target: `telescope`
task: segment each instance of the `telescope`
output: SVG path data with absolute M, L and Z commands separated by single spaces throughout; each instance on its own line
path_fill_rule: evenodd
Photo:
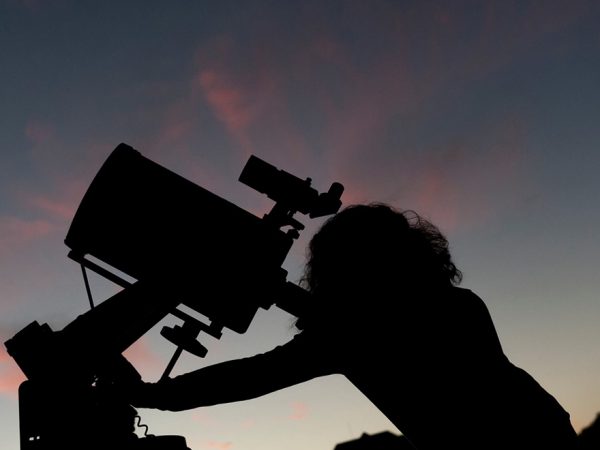
M 123 389 L 142 377 L 121 353 L 168 315 L 174 315 L 182 324 L 163 327 L 160 334 L 176 346 L 160 380 L 166 380 L 184 350 L 202 358 L 208 352 L 197 338 L 202 332 L 218 339 L 225 328 L 241 334 L 246 332 L 259 308 L 269 309 L 273 304 L 299 317 L 312 299 L 304 289 L 288 280 L 282 264 L 304 225 L 294 217 L 298 213 L 313 218 L 335 214 L 341 206 L 342 184 L 332 183 L 328 191 L 320 193 L 311 186 L 311 178 L 301 179 L 254 156 L 250 157 L 238 180 L 276 202 L 269 212 L 259 217 L 152 161 L 128 145 L 120 144 L 109 156 L 93 179 L 76 212 L 65 239 L 69 257 L 81 265 L 90 309 L 57 332 L 35 320 L 4 344 L 27 378 L 19 388 L 20 450 L 82 449 L 97 450 L 113 447 L 125 450 L 188 449 L 183 436 L 138 436 L 135 431 L 136 410 L 127 403 Z M 94 302 L 86 275 L 89 270 L 123 287 L 117 294 L 98 304 Z M 202 319 L 185 311 L 180 305 L 198 313 Z

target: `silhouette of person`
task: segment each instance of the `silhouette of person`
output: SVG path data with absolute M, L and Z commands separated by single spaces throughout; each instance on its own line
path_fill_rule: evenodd
M 384 204 L 350 206 L 329 219 L 312 238 L 303 282 L 312 295 L 312 303 L 295 323 L 300 332 L 289 342 L 263 354 L 218 364 L 178 376 L 165 382 L 140 384 L 132 394 L 132 405 L 176 411 L 254 398 L 314 378 L 331 374 L 343 374 L 378 407 L 419 450 L 450 448 L 481 450 L 490 449 L 570 449 L 576 446 L 577 436 L 571 425 L 568 413 L 525 371 L 513 365 L 504 354 L 490 315 L 483 301 L 471 291 L 457 287 L 463 277 L 451 259 L 447 241 L 436 227 L 413 212 L 399 212 Z

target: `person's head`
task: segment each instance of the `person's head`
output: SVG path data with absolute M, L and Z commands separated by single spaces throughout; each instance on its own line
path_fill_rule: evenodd
M 390 295 L 449 287 L 460 283 L 462 275 L 452 261 L 448 247 L 448 241 L 435 226 L 412 211 L 398 211 L 384 204 L 350 205 L 328 220 L 313 237 L 309 245 L 303 284 L 306 289 L 333 308 L 340 307 L 336 302 L 350 302 L 348 296 L 369 294 L 374 298 L 383 293 Z

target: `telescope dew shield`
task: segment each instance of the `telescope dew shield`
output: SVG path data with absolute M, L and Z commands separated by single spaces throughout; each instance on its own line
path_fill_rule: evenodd
M 82 200 L 69 229 L 65 242 L 79 260 L 88 254 L 137 280 L 148 279 L 169 286 L 185 305 L 239 333 L 245 332 L 259 306 L 268 307 L 275 302 L 274 293 L 285 281 L 286 274 L 281 266 L 292 244 L 292 239 L 283 232 L 248 212 L 148 159 L 126 144 L 120 144 L 110 155 L 93 180 Z

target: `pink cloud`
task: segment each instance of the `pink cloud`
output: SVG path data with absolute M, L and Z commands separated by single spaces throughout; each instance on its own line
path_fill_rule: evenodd
M 193 411 L 192 415 L 192 419 L 197 422 L 209 426 L 213 426 L 218 425 L 219 422 L 211 415 L 207 411 L 203 409 L 198 409 Z
M 373 147 L 392 118 L 400 111 L 409 111 L 423 103 L 423 76 L 411 72 L 408 59 L 407 26 L 397 26 L 392 17 L 385 17 L 381 26 L 392 44 L 384 56 L 373 58 L 367 70 L 354 60 L 347 45 L 331 31 L 323 19 L 311 16 L 311 7 L 307 6 L 301 17 L 315 19 L 316 24 L 310 29 L 319 31 L 300 40 L 289 42 L 289 51 L 282 55 L 276 43 L 260 39 L 255 42 L 241 43 L 228 35 L 207 44 L 200 49 L 197 61 L 199 68 L 194 80 L 196 88 L 235 141 L 247 152 L 256 149 L 270 154 L 283 153 L 293 165 L 308 167 L 331 166 L 332 161 L 343 164 L 357 154 L 363 154 Z M 306 130 L 301 117 L 294 115 L 291 109 L 303 92 L 289 90 L 297 87 L 307 89 L 303 99 L 322 120 L 320 143 L 325 150 L 325 154 L 318 154 L 307 141 Z M 356 4 L 351 5 L 362 14 L 366 14 L 366 22 L 379 27 L 382 17 Z M 256 63 L 240 72 L 235 61 L 243 55 L 244 60 L 251 59 Z M 344 169 L 334 169 L 334 174 Z
M 31 119 L 25 127 L 24 132 L 30 144 L 26 155 L 30 166 L 30 176 L 18 182 L 19 187 L 26 181 L 28 190 L 35 189 L 43 190 L 39 186 L 47 186 L 44 192 L 44 196 L 57 198 L 61 201 L 70 200 L 79 200 L 95 173 L 118 142 L 107 143 L 102 140 L 82 139 L 73 140 L 71 136 L 66 136 L 58 131 L 55 125 L 47 120 Z M 36 176 L 35 180 L 31 180 L 31 176 Z
M 442 173 L 434 169 L 422 174 L 414 196 L 414 208 L 418 211 L 427 211 L 435 213 L 436 222 L 447 231 L 452 231 L 457 228 L 459 220 L 458 201 L 456 189 L 451 181 Z
M 40 296 L 40 291 L 36 291 L 36 287 L 43 286 L 45 282 L 49 282 L 51 287 L 56 284 L 48 278 L 50 273 L 55 273 L 56 266 L 48 265 L 48 261 L 54 259 L 53 255 L 44 254 L 44 250 L 52 239 L 61 242 L 60 232 L 63 228 L 58 226 L 54 222 L 43 219 L 25 219 L 18 217 L 0 216 L 0 266 L 2 270 L 0 274 L 0 316 L 12 322 L 17 317 L 21 317 L 26 309 L 32 305 L 32 297 Z
M 242 49 L 258 62 L 241 76 L 234 63 L 241 46 L 230 38 L 224 38 L 209 44 L 199 52 L 199 69 L 194 82 L 201 97 L 205 99 L 234 141 L 248 154 L 259 148 L 262 157 L 286 170 L 304 172 L 312 177 L 323 176 L 326 182 L 352 180 L 362 160 L 370 160 L 369 153 L 398 110 L 409 110 L 419 104 L 421 96 L 414 88 L 412 76 L 402 63 L 404 50 L 401 45 L 393 48 L 392 57 L 374 61 L 373 67 L 366 71 L 355 63 L 342 42 L 330 33 L 323 31 L 301 43 L 291 43 L 292 49 L 285 55 L 287 66 L 283 66 L 272 43 L 261 42 Z M 309 143 L 301 117 L 296 116 L 292 110 L 297 93 L 290 92 L 290 76 L 294 79 L 299 76 L 300 85 L 315 87 L 304 99 L 322 120 L 316 143 L 325 150 L 321 153 Z M 337 87 L 332 90 L 331 81 L 322 82 L 324 68 L 338 74 L 347 93 L 340 96 Z M 350 186 L 344 197 L 345 203 L 362 197 Z
M 16 399 L 19 385 L 26 379 L 24 375 L 10 356 L 6 352 L 4 346 L 0 346 L 0 395 L 6 396 L 12 399 Z
M 180 117 L 174 116 L 170 116 L 167 120 L 163 129 L 163 139 L 168 142 L 175 142 L 180 141 L 188 136 L 192 127 L 192 125 L 190 121 Z
M 145 369 L 156 369 L 162 364 L 158 357 L 152 350 L 148 344 L 147 339 L 142 337 L 128 348 L 123 354 L 135 367 L 142 371 Z
M 190 86 L 186 86 L 186 95 L 182 97 L 171 100 L 162 105 L 158 125 L 155 130 L 155 134 L 151 134 L 144 144 L 139 150 L 144 154 L 153 153 L 159 153 L 163 154 L 168 153 L 171 158 L 189 159 L 192 146 L 191 140 L 199 127 L 199 120 L 197 112 L 196 100 L 193 94 L 193 81 Z M 152 115 L 146 119 L 152 121 L 156 120 L 155 113 L 148 113 Z
M 0 249 L 13 248 L 23 244 L 49 235 L 57 230 L 57 226 L 48 220 L 40 219 L 33 219 L 29 220 L 16 217 L 0 217 Z
M 25 131 L 25 136 L 29 139 L 32 144 L 37 145 L 42 145 L 47 143 L 51 141 L 55 136 L 55 131 L 54 127 L 50 124 L 46 122 L 38 120 L 31 120 L 26 124 Z
M 369 71 L 358 64 L 348 43 L 318 21 L 314 28 L 320 30 L 301 43 L 291 41 L 284 60 L 271 43 L 262 41 L 245 45 L 245 53 L 256 57 L 257 64 L 241 75 L 234 67 L 240 44 L 230 39 L 224 44 L 205 49 L 203 55 L 219 55 L 200 59 L 205 72 L 199 71 L 199 87 L 205 96 L 213 90 L 211 106 L 233 136 L 247 147 L 265 150 L 265 159 L 291 171 L 293 167 L 305 168 L 310 176 L 343 182 L 347 187 L 343 197 L 345 203 L 380 200 L 425 211 L 449 230 L 483 223 L 513 205 L 519 196 L 517 191 L 527 185 L 528 169 L 524 157 L 523 125 L 510 116 L 499 124 L 481 123 L 481 128 L 489 128 L 489 139 L 481 140 L 482 130 L 457 130 L 466 135 L 461 143 L 449 142 L 437 144 L 438 148 L 392 148 L 380 141 L 399 121 L 414 117 L 423 121 L 439 95 L 458 82 L 468 84 L 471 80 L 483 78 L 526 55 L 531 46 L 553 33 L 572 24 L 585 8 L 579 5 L 563 19 L 555 20 L 533 7 L 528 7 L 525 19 L 517 17 L 521 9 L 512 3 L 497 13 L 482 6 L 480 18 L 463 46 L 456 50 L 457 33 L 467 25 L 465 17 L 454 9 L 443 6 L 436 7 L 424 41 L 418 43 L 420 64 L 416 65 L 410 44 L 417 10 L 406 14 L 391 14 L 382 18 L 381 8 L 370 11 L 355 4 L 368 27 L 377 27 L 390 41 L 389 49 L 369 59 Z M 302 99 L 320 118 L 319 134 L 308 139 L 301 116 L 291 114 L 296 100 L 289 88 L 311 86 L 312 91 Z M 501 39 L 510 23 L 518 28 L 506 39 Z M 262 94 L 260 107 L 251 106 L 256 92 Z M 337 84 L 322 77 L 325 72 L 330 73 Z M 318 143 L 319 151 L 307 142 Z M 528 28 L 532 23 L 537 24 L 534 31 Z M 497 202 L 492 206 L 489 195 Z
M 236 79 L 235 72 L 231 70 L 232 62 L 237 48 L 233 39 L 229 36 L 221 36 L 201 47 L 196 58 L 198 69 L 192 80 L 192 91 L 197 99 L 204 99 L 217 119 L 221 122 L 236 144 L 241 145 L 244 150 L 249 151 L 250 141 L 247 134 L 249 126 L 254 119 L 256 106 L 241 83 Z
M 532 168 L 526 159 L 527 125 L 515 117 L 509 116 L 495 123 L 481 123 L 482 129 L 469 134 L 467 129 L 464 136 L 432 146 L 418 147 L 414 149 L 400 149 L 396 152 L 374 152 L 363 157 L 359 152 L 345 160 L 335 159 L 330 162 L 338 168 L 341 181 L 350 180 L 342 198 L 345 204 L 381 201 L 389 203 L 401 209 L 413 209 L 431 220 L 445 232 L 463 231 L 486 224 L 525 201 L 525 193 L 535 190 Z
M 295 402 L 291 404 L 292 408 L 292 412 L 289 416 L 290 419 L 295 420 L 301 420 L 305 419 L 308 415 L 308 407 L 305 403 L 299 402 Z
M 241 422 L 241 428 L 245 430 L 251 429 L 255 427 L 256 423 L 256 420 L 254 419 L 246 419 Z
M 207 441 L 200 444 L 203 448 L 213 449 L 218 450 L 229 450 L 233 448 L 233 444 L 230 442 L 213 441 L 211 440 L 212 441 Z
M 465 138 L 463 142 L 450 144 L 442 151 L 424 152 L 432 154 L 422 164 L 416 166 L 416 174 L 411 181 L 411 186 L 404 198 L 410 199 L 417 211 L 424 211 L 429 215 L 446 231 L 463 230 L 483 225 L 503 214 L 523 201 L 523 193 L 532 189 L 531 169 L 525 157 L 525 145 L 526 127 L 510 116 L 505 121 L 492 125 L 487 131 L 485 138 Z
M 244 94 L 241 90 L 225 80 L 222 74 L 217 73 L 215 69 L 207 69 L 200 72 L 198 76 L 198 82 L 205 94 L 208 102 L 214 110 L 217 116 L 227 127 L 233 133 L 238 133 L 243 132 L 250 123 L 252 118 L 252 113 L 250 108 L 245 102 Z
M 285 155 L 288 162 L 303 163 L 310 152 L 302 135 L 301 128 L 290 115 L 289 93 L 286 85 L 289 81 L 289 70 L 295 70 L 282 64 L 277 50 L 270 41 L 244 42 L 231 36 L 222 36 L 202 46 L 197 53 L 196 62 L 198 69 L 192 82 L 193 86 L 194 98 L 205 102 L 218 120 L 223 126 L 234 145 L 233 154 L 244 160 L 252 153 L 257 153 L 263 157 L 275 154 L 279 156 Z M 254 64 L 240 71 L 239 58 L 253 60 Z M 297 61 L 292 61 L 292 67 L 303 68 Z
M 15 240 L 19 242 L 48 234 L 51 232 L 60 230 L 65 232 L 74 216 L 77 208 L 91 180 L 66 178 L 56 180 L 50 188 L 43 189 L 32 183 L 26 186 L 17 187 L 14 194 L 15 202 L 22 209 L 36 219 L 24 219 L 13 217 L 0 218 L 0 228 L 22 237 Z
M 332 166 L 337 178 L 347 177 L 353 180 L 355 171 L 363 169 L 362 164 L 364 159 L 367 167 L 378 155 L 372 151 L 378 147 L 381 136 L 401 117 L 417 116 L 449 86 L 484 77 L 519 58 L 532 45 L 547 34 L 570 24 L 568 20 L 558 22 L 535 31 L 528 29 L 528 20 L 518 21 L 519 30 L 510 35 L 509 43 L 500 37 L 508 23 L 513 23 L 515 11 L 500 20 L 493 21 L 494 31 L 490 32 L 488 28 L 493 25 L 484 25 L 456 52 L 457 32 L 463 32 L 467 25 L 457 9 L 438 6 L 432 11 L 433 21 L 424 34 L 426 40 L 418 43 L 420 55 L 424 62 L 417 67 L 414 63 L 414 49 L 407 48 L 406 43 L 411 35 L 411 14 L 395 15 L 395 26 L 391 27 L 392 21 L 382 21 L 381 32 L 389 36 L 390 50 L 373 60 L 369 71 L 362 70 L 345 53 L 343 44 L 330 45 L 329 57 L 335 60 L 344 81 L 348 86 L 347 96 L 341 100 L 327 93 L 319 93 L 320 110 L 326 111 L 327 123 L 325 129 L 328 165 Z
M 219 37 L 202 45 L 195 56 L 197 70 L 189 82 L 190 95 L 167 108 L 161 133 L 166 140 L 177 144 L 178 148 L 191 148 L 195 128 L 200 128 L 196 103 L 204 103 L 222 125 L 234 146 L 225 157 L 241 161 L 251 152 L 286 170 L 303 172 L 315 178 L 346 183 L 345 203 L 374 200 L 397 201 L 432 211 L 451 229 L 468 220 L 476 222 L 489 213 L 489 206 L 482 199 L 483 193 L 473 193 L 474 181 L 466 188 L 456 181 L 457 171 L 469 179 L 477 178 L 465 167 L 470 164 L 499 181 L 522 172 L 523 168 L 510 167 L 509 159 L 519 160 L 518 152 L 506 152 L 492 149 L 484 155 L 478 155 L 477 142 L 466 142 L 462 161 L 449 168 L 443 161 L 424 160 L 421 155 L 432 150 L 425 148 L 387 148 L 380 140 L 400 122 L 407 119 L 424 121 L 439 95 L 486 77 L 524 57 L 540 40 L 574 23 L 586 9 L 584 2 L 578 3 L 559 19 L 561 8 L 558 1 L 550 4 L 551 15 L 535 3 L 521 9 L 515 2 L 482 6 L 468 18 L 457 8 L 438 5 L 425 7 L 418 5 L 401 13 L 383 3 L 367 7 L 358 2 L 349 2 L 348 9 L 361 21 L 345 25 L 358 36 L 367 36 L 375 30 L 389 42 L 384 51 L 375 47 L 368 60 L 368 71 L 353 51 L 354 44 L 347 41 L 310 5 L 304 6 L 299 20 L 311 20 L 311 32 L 290 38 L 283 53 L 280 43 L 266 39 L 244 40 L 233 35 Z M 198 164 L 196 181 L 205 179 L 215 184 L 214 166 L 209 159 Z M 260 36 L 269 36 L 276 25 L 259 22 Z M 306 126 L 308 111 L 313 111 L 318 130 L 309 131 Z M 466 204 L 478 204 L 479 218 L 473 213 L 465 215 Z M 415 25 L 423 22 L 422 40 L 414 41 Z M 496 189 L 485 179 L 479 178 L 487 192 Z M 306 104 L 306 111 L 295 112 L 298 103 Z M 190 150 L 181 156 L 192 160 Z M 240 60 L 254 63 L 241 65 Z
M 52 198 L 44 194 L 39 193 L 35 193 L 28 198 L 27 200 L 30 205 L 41 212 L 58 219 L 69 221 L 73 218 L 77 207 L 76 203 L 63 198 Z

